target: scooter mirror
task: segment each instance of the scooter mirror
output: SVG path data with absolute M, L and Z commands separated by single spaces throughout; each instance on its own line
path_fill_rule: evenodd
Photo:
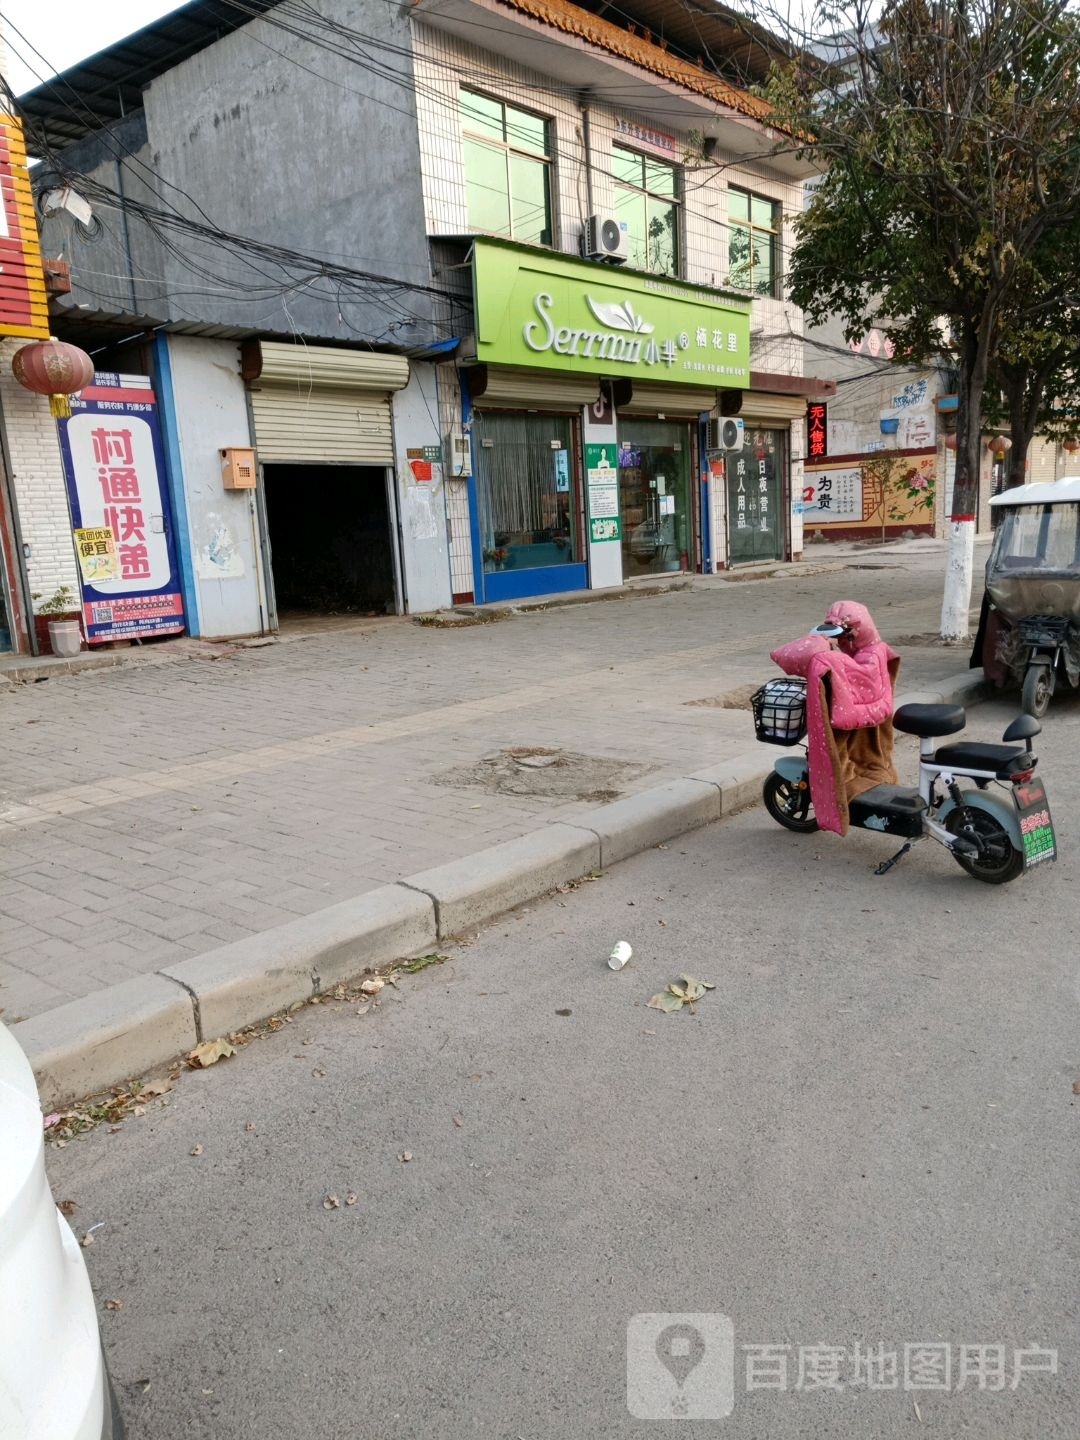
M 824 622 L 811 630 L 810 634 L 823 636 L 829 638 L 838 638 L 846 633 L 846 626 L 836 623 Z

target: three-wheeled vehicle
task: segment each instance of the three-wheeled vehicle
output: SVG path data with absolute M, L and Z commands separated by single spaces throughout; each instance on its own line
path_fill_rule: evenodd
M 1037 718 L 1044 717 L 1057 684 L 1080 687 L 1080 475 L 1049 483 L 1034 483 L 1006 490 L 989 501 L 998 521 L 987 565 L 985 595 L 971 664 L 983 666 L 988 679 L 1001 688 L 1011 681 L 1021 686 L 1023 711 Z

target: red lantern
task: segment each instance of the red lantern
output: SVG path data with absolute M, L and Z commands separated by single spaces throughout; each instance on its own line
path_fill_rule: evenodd
M 16 379 L 23 387 L 35 393 L 50 396 L 50 412 L 57 418 L 67 418 L 71 415 L 70 395 L 78 392 L 93 381 L 94 365 L 90 356 L 76 346 L 51 338 L 46 342 L 37 342 L 22 347 L 12 358 L 12 369 Z
M 1062 441 L 1062 447 L 1070 456 L 1080 449 L 1080 441 L 1075 437 L 1069 437 Z
M 1002 456 L 1011 449 L 1012 442 L 1010 438 L 1006 436 L 990 436 L 986 442 L 986 448 L 993 455 L 998 456 Z
M 946 449 L 953 451 L 957 450 L 957 437 L 955 433 L 950 433 L 945 435 L 943 443 Z

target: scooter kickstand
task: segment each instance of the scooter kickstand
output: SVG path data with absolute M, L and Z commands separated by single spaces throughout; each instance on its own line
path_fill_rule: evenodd
M 875 868 L 874 873 L 877 876 L 882 876 L 886 874 L 912 849 L 913 842 L 908 840 L 897 853 L 888 859 L 882 862 Z

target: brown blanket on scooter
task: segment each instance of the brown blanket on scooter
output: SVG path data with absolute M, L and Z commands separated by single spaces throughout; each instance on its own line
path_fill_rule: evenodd
M 807 704 L 817 706 L 821 720 L 821 729 L 829 759 L 828 769 L 823 776 L 819 770 L 819 784 L 814 786 L 814 770 L 811 766 L 811 785 L 815 808 L 820 818 L 822 811 L 818 798 L 823 784 L 829 784 L 832 805 L 825 809 L 834 809 L 839 821 L 838 833 L 845 836 L 849 827 L 849 802 L 879 784 L 898 784 L 898 776 L 893 760 L 894 731 L 891 718 L 872 725 L 850 730 L 837 730 L 830 718 L 829 694 L 830 680 L 825 677 L 817 680 L 812 693 L 808 682 Z M 894 686 L 899 667 L 899 658 L 889 661 L 890 679 Z
M 811 794 L 819 827 L 843 835 L 848 832 L 850 800 L 880 784 L 897 784 L 898 778 L 893 762 L 893 699 L 900 658 L 880 638 L 867 609 L 856 602 L 844 601 L 831 606 L 827 620 L 847 627 L 837 649 L 820 634 L 812 634 L 773 651 L 771 658 L 787 673 L 807 677 L 807 747 Z

